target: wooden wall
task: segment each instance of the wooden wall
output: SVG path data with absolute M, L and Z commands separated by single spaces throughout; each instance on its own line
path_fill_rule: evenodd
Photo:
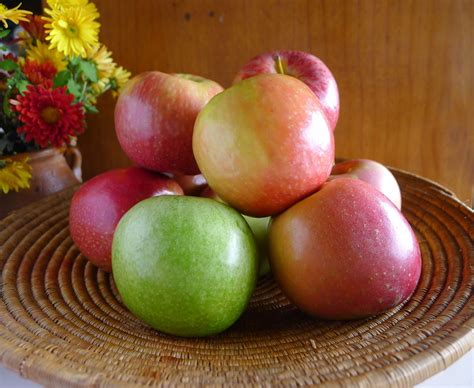
M 228 87 L 237 70 L 250 58 L 266 50 L 293 49 L 309 51 L 320 57 L 330 67 L 339 85 L 341 100 L 341 115 L 336 131 L 336 152 L 338 156 L 369 158 L 417 173 L 440 182 L 456 192 L 463 201 L 470 202 L 473 190 L 474 172 L 474 103 L 473 56 L 474 0 L 364 0 L 358 1 L 326 0 L 96 0 L 102 22 L 101 39 L 113 52 L 116 60 L 135 74 L 148 70 L 195 73 L 215 80 Z M 101 114 L 90 118 L 88 132 L 79 139 L 84 156 L 84 176 L 88 178 L 107 169 L 130 164 L 119 147 L 114 133 L 113 112 L 114 100 L 107 96 L 100 101 Z

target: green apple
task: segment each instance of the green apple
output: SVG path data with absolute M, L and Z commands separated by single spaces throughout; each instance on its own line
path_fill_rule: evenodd
M 261 218 L 242 215 L 247 222 L 251 229 L 257 246 L 258 252 L 259 269 L 258 274 L 259 277 L 263 276 L 271 272 L 271 270 L 268 259 L 268 227 L 271 217 L 265 217 Z M 208 186 L 201 192 L 200 197 L 209 198 L 225 204 L 225 202 Z
M 270 273 L 270 267 L 268 259 L 268 252 L 267 247 L 268 233 L 267 235 L 268 225 L 271 217 L 258 218 L 243 215 L 245 220 L 246 220 L 250 227 L 254 236 L 256 244 L 258 249 L 259 263 L 259 269 L 258 276 L 260 277 Z
M 207 198 L 172 196 L 150 198 L 138 203 L 123 216 L 115 232 L 112 250 L 112 267 L 115 282 L 124 303 L 133 314 L 152 327 L 165 333 L 188 337 L 212 335 L 225 330 L 235 322 L 245 309 L 255 287 L 258 269 L 257 250 L 250 228 L 241 215 L 231 207 Z

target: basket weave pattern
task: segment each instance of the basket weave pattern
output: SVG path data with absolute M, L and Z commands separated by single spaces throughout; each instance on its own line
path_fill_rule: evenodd
M 422 277 L 415 293 L 408 302 L 376 317 L 348 322 L 313 320 L 290 304 L 270 277 L 261 280 L 246 312 L 232 328 L 218 336 L 202 339 L 183 339 L 162 334 L 149 328 L 138 320 L 122 305 L 112 277 L 87 262 L 74 245 L 69 235 L 68 222 L 69 201 L 75 189 L 69 189 L 20 210 L 0 222 L 0 362 L 25 377 L 46 385 L 91 386 L 113 386 L 135 384 L 282 384 L 286 385 L 321 384 L 374 386 L 378 385 L 407 386 L 420 382 L 454 362 L 472 347 L 474 322 L 471 296 L 473 279 L 473 212 L 440 186 L 410 174 L 393 170 L 402 188 L 404 213 L 416 232 L 423 255 Z

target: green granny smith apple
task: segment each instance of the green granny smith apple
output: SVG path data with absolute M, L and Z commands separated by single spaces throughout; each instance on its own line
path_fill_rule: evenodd
M 257 246 L 259 266 L 258 276 L 261 277 L 271 272 L 271 270 L 268 259 L 267 244 L 268 246 L 268 227 L 271 217 L 265 217 L 261 218 L 242 215 L 247 222 L 251 229 Z M 204 198 L 209 198 L 222 203 L 226 203 L 208 186 L 201 192 L 200 196 Z
M 250 228 L 241 215 L 230 207 L 210 199 L 193 197 L 164 196 L 151 198 L 138 203 L 123 216 L 115 232 L 112 250 L 112 266 L 115 282 L 124 303 L 132 313 L 152 327 L 165 333 L 188 337 L 217 334 L 232 325 L 244 311 L 254 289 L 258 270 L 257 249 Z
M 266 275 L 271 272 L 270 265 L 269 265 L 267 248 L 268 232 L 267 234 L 268 227 L 271 217 L 258 218 L 243 215 L 244 219 L 246 220 L 250 227 L 254 236 L 258 251 L 259 263 L 259 267 L 258 276 L 260 277 Z

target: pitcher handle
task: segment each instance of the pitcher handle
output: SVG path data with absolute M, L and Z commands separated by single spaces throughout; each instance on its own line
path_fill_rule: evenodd
M 78 148 L 76 147 L 67 147 L 64 153 L 67 162 L 78 182 L 82 182 L 82 155 Z

